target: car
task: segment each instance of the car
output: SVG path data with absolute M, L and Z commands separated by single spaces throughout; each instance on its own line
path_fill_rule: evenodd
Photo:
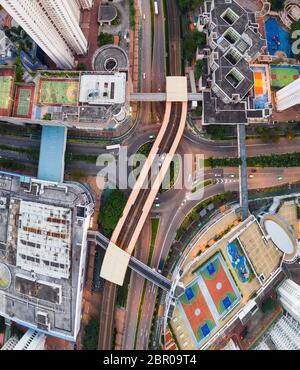
M 149 135 L 149 139 L 152 140 L 150 139 L 155 139 L 155 135 Z
M 146 73 L 143 73 L 143 79 L 147 78 L 146 77 Z
M 229 174 L 228 177 L 231 178 L 235 178 L 235 174 Z
M 251 169 L 252 174 L 253 173 L 256 173 L 258 171 L 255 169 Z
M 282 176 L 278 176 L 277 179 L 279 181 L 283 180 L 283 177 Z
M 252 178 L 255 176 L 253 174 L 248 174 L 250 175 L 247 177 Z
M 155 203 L 154 206 L 155 208 L 159 208 L 160 207 L 160 203 Z
M 143 16 L 144 21 L 146 18 L 145 13 Z

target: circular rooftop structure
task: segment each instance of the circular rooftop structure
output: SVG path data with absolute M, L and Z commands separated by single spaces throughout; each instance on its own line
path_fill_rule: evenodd
M 128 57 L 126 53 L 123 49 L 118 46 L 114 45 L 105 45 L 97 50 L 93 58 L 93 63 L 92 63 L 94 71 L 101 71 L 101 72 L 105 71 L 124 70 L 128 70 Z
M 0 263 L 0 289 L 4 290 L 9 288 L 9 287 L 11 283 L 11 275 L 10 271 L 7 266 L 3 263 Z
M 297 253 L 297 243 L 295 234 L 292 228 L 285 220 L 280 217 L 276 215 L 267 214 L 263 217 L 262 222 L 263 227 L 266 233 L 271 239 L 278 249 L 282 251 L 285 255 L 285 260 L 290 260 L 294 258 Z
M 282 228 L 279 224 L 272 220 L 266 220 L 264 224 L 267 233 L 271 238 L 275 245 L 283 252 L 289 254 L 293 253 L 294 248 L 293 243 L 286 231 Z

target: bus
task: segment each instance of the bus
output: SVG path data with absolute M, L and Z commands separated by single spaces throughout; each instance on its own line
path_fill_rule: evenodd
M 117 145 L 112 145 L 106 146 L 106 150 L 111 150 L 120 149 L 120 144 L 115 144 Z
M 155 15 L 158 15 L 158 5 L 157 1 L 154 1 L 154 11 Z

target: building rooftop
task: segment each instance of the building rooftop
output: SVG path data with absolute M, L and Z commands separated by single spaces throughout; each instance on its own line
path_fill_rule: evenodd
M 203 124 L 230 124 L 247 123 L 249 120 L 264 119 L 262 109 L 255 109 L 252 99 L 248 99 L 253 90 L 254 86 L 253 72 L 251 69 L 251 65 L 256 59 L 262 53 L 266 43 L 258 31 L 258 26 L 255 22 L 255 16 L 244 9 L 233 0 L 225 3 L 224 0 L 205 1 L 203 14 L 199 17 L 200 26 L 207 30 L 207 42 L 209 49 L 204 48 L 204 55 L 205 61 L 204 65 L 202 82 L 204 89 L 203 120 Z
M 85 75 L 81 76 L 80 86 L 80 90 L 79 103 L 85 103 L 91 105 L 125 104 L 125 97 L 126 87 L 126 73 L 116 73 L 114 74 L 90 75 Z
M 110 22 L 114 20 L 117 16 L 118 15 L 116 7 L 112 5 L 105 5 L 105 4 L 99 6 L 98 18 L 98 22 L 100 23 L 105 22 Z
M 81 311 L 81 305 L 82 283 L 84 275 L 86 252 L 86 236 L 90 217 L 94 208 L 94 201 L 88 190 L 84 186 L 77 184 L 61 184 L 53 183 L 1 173 L 0 178 L 1 189 L 0 194 L 0 199 L 6 199 L 5 205 L 0 209 L 1 227 L 6 236 L 0 243 L 0 271 L 5 280 L 5 284 L 0 286 L 0 314 L 24 326 L 47 334 L 74 341 L 78 333 Z
M 182 295 L 173 297 L 171 292 L 169 299 L 170 304 L 176 304 L 170 322 L 181 348 L 190 349 L 199 349 L 206 348 L 213 343 L 214 339 L 220 337 L 225 327 L 237 319 L 244 319 L 249 314 L 255 311 L 257 305 L 253 300 L 253 296 L 261 293 L 274 279 L 280 273 L 283 254 L 272 241 L 268 240 L 255 217 L 251 215 L 244 222 L 240 219 L 234 207 L 216 218 L 215 222 L 206 227 L 192 240 L 180 259 L 174 271 L 173 279 L 183 286 L 185 290 Z

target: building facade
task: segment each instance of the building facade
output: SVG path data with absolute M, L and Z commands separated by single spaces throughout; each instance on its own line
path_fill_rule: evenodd
M 92 1 L 84 0 L 45 0 L 41 1 L 33 0 L 0 0 L 0 3 L 15 20 L 56 64 L 60 68 L 65 69 L 72 68 L 75 60 L 73 55 L 80 54 L 84 54 L 87 52 L 88 44 L 79 24 L 80 22 L 81 8 L 87 9 L 92 5 Z
M 20 340 L 15 336 L 11 337 L 5 344 L 1 349 L 2 350 L 44 350 L 45 348 L 46 335 L 37 331 L 35 331 L 31 329 L 29 329 L 22 337 Z
M 278 288 L 277 291 L 279 298 L 281 304 L 286 311 L 295 319 L 300 323 L 300 286 L 290 279 L 286 279 Z
M 93 5 L 94 0 L 75 0 L 78 4 L 80 6 L 84 9 L 91 9 L 91 8 Z
M 61 183 L 48 182 L 7 173 L 0 173 L 0 181 L 3 186 L 0 192 L 0 217 L 3 221 L 0 226 L 0 315 L 7 319 L 36 332 L 74 342 L 78 334 L 81 320 L 82 302 L 87 250 L 87 233 L 90 222 L 90 218 L 94 210 L 94 200 L 89 190 L 85 185 L 74 183 L 65 184 Z M 10 189 L 14 189 L 15 193 L 11 193 Z
M 280 90 L 276 93 L 276 97 L 277 109 L 279 111 L 283 111 L 292 107 L 296 105 L 300 104 L 300 80 L 298 79 Z

